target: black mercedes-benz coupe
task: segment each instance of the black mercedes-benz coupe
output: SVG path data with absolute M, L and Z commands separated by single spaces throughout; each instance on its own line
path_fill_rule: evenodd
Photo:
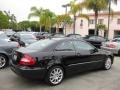
M 87 42 L 83 40 L 70 38 L 51 38 L 49 39 L 41 40 L 26 47 L 16 50 L 13 55 L 13 59 L 11 62 L 11 69 L 17 74 L 21 76 L 26 78 L 37 79 L 43 79 L 48 83 L 51 85 L 55 85 L 60 84 L 65 76 L 71 74 L 71 73 L 80 72 L 87 70 L 102 68 L 106 70 L 110 69 L 113 63 L 114 56 L 110 52 L 96 49 L 96 48 Z

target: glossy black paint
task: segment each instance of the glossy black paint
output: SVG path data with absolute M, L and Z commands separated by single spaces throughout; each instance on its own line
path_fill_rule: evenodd
M 93 36 L 90 36 L 84 37 L 86 41 L 90 43 L 96 47 L 96 48 L 100 48 L 102 44 L 102 42 L 104 42 L 109 41 L 107 39 L 101 36 L 91 35 Z M 92 39 L 92 37 L 93 37 L 93 38 Z
M 46 75 L 48 70 L 52 67 L 56 65 L 62 66 L 64 68 L 65 74 L 68 74 L 77 72 L 81 72 L 87 70 L 95 69 L 100 68 L 102 67 L 104 63 L 107 58 L 107 57 L 111 57 L 112 60 L 112 62 L 114 57 L 113 56 L 110 52 L 96 49 L 93 45 L 93 49 L 89 51 L 87 50 L 79 50 L 75 48 L 74 43 L 71 44 L 74 46 L 74 50 L 56 50 L 56 47 L 62 43 L 65 42 L 73 42 L 77 41 L 87 43 L 85 44 L 90 44 L 86 42 L 87 41 L 76 39 L 68 38 L 54 39 L 55 38 L 49 40 L 54 40 L 56 41 L 47 47 L 41 50 L 32 50 L 25 48 L 21 48 L 14 52 L 18 57 L 15 61 L 13 57 L 13 60 L 11 62 L 11 69 L 16 73 L 19 75 L 23 76 L 27 78 L 41 78 L 43 79 Z M 19 65 L 20 57 L 21 59 L 22 54 L 26 54 L 32 56 L 30 57 L 35 57 L 37 60 L 37 64 L 33 66 L 23 66 Z M 34 76 L 33 74 L 34 72 Z

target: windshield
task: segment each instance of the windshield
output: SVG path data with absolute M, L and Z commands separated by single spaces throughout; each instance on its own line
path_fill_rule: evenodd
M 41 50 L 47 47 L 55 42 L 55 40 L 47 39 L 43 40 L 41 40 L 32 44 L 25 48 L 36 50 Z

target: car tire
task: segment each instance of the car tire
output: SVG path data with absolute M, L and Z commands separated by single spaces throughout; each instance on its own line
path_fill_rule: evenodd
M 61 83 L 64 77 L 64 69 L 60 66 L 52 66 L 54 67 L 50 68 L 47 74 L 45 79 L 46 83 L 53 86 L 57 85 Z
M 112 63 L 112 59 L 109 57 L 105 60 L 104 64 L 104 68 L 102 69 L 107 70 L 111 69 Z
M 8 59 L 7 56 L 6 56 L 2 54 L 0 54 L 0 69 L 7 67 L 9 62 L 8 63 Z

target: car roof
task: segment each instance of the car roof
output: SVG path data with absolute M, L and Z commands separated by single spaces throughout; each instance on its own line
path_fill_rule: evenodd
M 82 39 L 74 38 L 65 37 L 63 38 L 47 38 L 49 39 L 59 41 L 64 41 L 75 40 L 86 41 L 84 40 L 81 38 Z

